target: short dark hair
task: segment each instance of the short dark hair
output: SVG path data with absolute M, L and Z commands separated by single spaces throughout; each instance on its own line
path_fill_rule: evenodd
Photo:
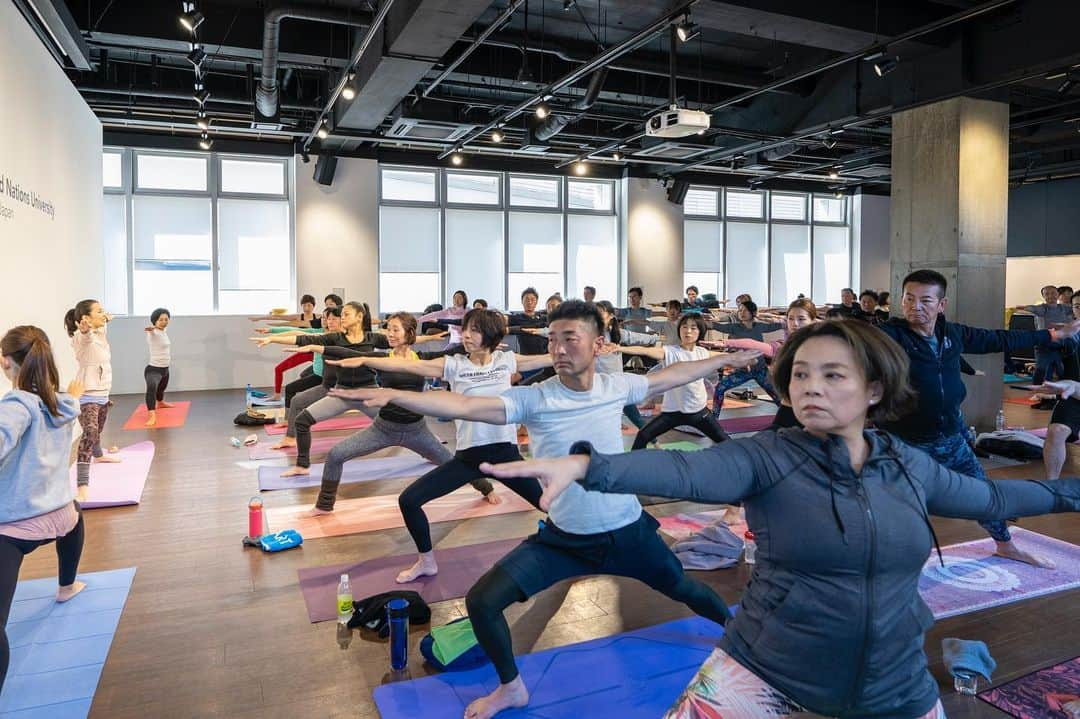
M 696 294 L 700 294 L 700 292 L 697 286 L 695 285 L 690 285 L 685 288 L 685 292 L 689 293 L 690 290 L 693 290 Z
M 405 334 L 405 344 L 410 345 L 414 344 L 416 340 L 418 324 L 415 316 L 410 313 L 404 312 L 396 312 L 389 315 L 386 319 L 387 323 L 391 320 L 397 320 L 402 324 Z
M 313 295 L 309 294 L 304 294 L 300 299 L 300 305 L 306 304 L 310 304 L 315 305 L 316 301 Z
M 325 307 L 322 313 L 324 317 L 330 316 L 332 315 L 340 318 L 342 313 L 342 309 L 339 305 L 335 307 Z
M 920 269 L 909 273 L 903 280 L 901 287 L 902 291 L 908 283 L 934 285 L 940 287 L 940 293 L 939 297 L 944 297 L 947 292 L 947 279 L 940 273 L 930 269 Z
M 875 422 L 896 420 L 914 409 L 918 397 L 910 385 L 909 372 L 910 365 L 908 354 L 893 340 L 871 324 L 835 319 L 807 325 L 793 332 L 782 346 L 772 365 L 774 385 L 784 400 L 791 401 L 789 390 L 794 359 L 798 350 L 807 340 L 817 337 L 835 337 L 846 343 L 852 349 L 856 362 L 867 382 L 880 382 L 882 386 L 882 397 L 880 402 L 870 407 L 867 418 Z
M 855 294 L 854 288 L 846 287 L 841 289 L 841 293 L 846 292 L 851 292 L 849 293 Z
M 503 315 L 496 311 L 485 309 L 470 309 L 464 316 L 462 320 L 462 329 L 466 329 L 471 325 L 473 329 L 481 334 L 483 346 L 488 350 L 495 351 L 506 335 L 506 321 Z
M 539 296 L 537 291 L 534 287 L 530 286 L 524 289 L 519 297 L 523 300 L 526 295 L 531 294 L 539 300 Z
M 868 296 L 874 299 L 875 303 L 879 302 L 879 293 L 869 289 L 865 289 L 860 293 L 859 297 L 860 301 L 864 296 Z
M 474 299 L 473 305 L 480 305 L 480 307 L 485 309 L 488 308 L 488 303 L 485 299 L 481 298 Z
M 1053 289 L 1056 293 L 1058 290 L 1057 286 L 1050 284 L 1052 285 L 1048 285 L 1041 287 L 1040 292 L 1048 288 Z
M 1066 292 L 1073 293 L 1074 291 L 1072 287 L 1067 285 L 1063 285 L 1058 287 L 1057 286 L 1058 293 L 1062 293 Z
M 565 301 L 552 311 L 548 316 L 549 324 L 559 320 L 579 320 L 594 327 L 598 336 L 603 335 L 605 330 L 604 323 L 596 304 L 576 299 L 571 299 Z
M 155 324 L 162 315 L 167 315 L 171 320 L 171 314 L 168 309 L 164 308 L 157 308 L 151 313 L 150 318 L 152 324 Z
M 665 303 L 665 309 L 671 310 L 672 309 L 681 311 L 682 307 L 681 301 L 676 299 L 672 299 Z
M 682 325 L 689 322 L 695 324 L 699 332 L 699 339 L 703 339 L 708 331 L 708 326 L 700 313 L 688 313 L 683 315 L 677 320 L 676 331 L 677 335 L 681 330 Z
M 596 288 L 592 286 L 587 285 L 582 288 L 586 291 L 591 291 L 594 295 L 596 292 Z
M 324 305 L 328 299 L 332 301 L 336 304 L 336 306 L 340 307 L 344 304 L 343 300 L 340 295 L 330 293 L 324 297 Z
M 630 288 L 627 293 L 628 295 L 632 294 L 636 294 L 640 297 L 643 297 L 643 291 L 641 287 L 636 286 Z
M 756 303 L 751 300 L 746 300 L 740 303 L 740 305 L 748 310 L 752 316 L 756 316 L 758 311 L 758 307 Z

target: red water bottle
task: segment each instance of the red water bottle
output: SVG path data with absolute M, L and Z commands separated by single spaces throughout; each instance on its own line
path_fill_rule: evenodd
M 249 500 L 248 508 L 249 510 L 249 521 L 248 536 L 253 539 L 257 539 L 263 535 L 264 520 L 263 515 L 263 501 L 258 497 L 254 497 Z

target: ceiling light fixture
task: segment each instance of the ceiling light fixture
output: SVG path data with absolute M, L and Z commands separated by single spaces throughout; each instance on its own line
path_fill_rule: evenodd
M 614 151 L 612 155 L 612 159 L 617 162 L 622 160 L 623 158 L 622 154 L 617 150 L 615 151 Z
M 207 53 L 200 47 L 196 45 L 186 56 L 188 61 L 198 70 L 203 62 L 207 58 Z
M 698 36 L 701 31 L 701 26 L 693 21 L 688 14 L 676 25 L 676 34 L 679 40 L 684 43 Z
M 1066 94 L 1072 89 L 1076 81 L 1074 76 L 1067 74 L 1065 78 L 1057 88 L 1057 92 L 1060 94 Z
M 576 0 L 563 0 L 563 11 L 567 12 L 573 9 L 576 5 Z
M 587 172 L 587 166 L 585 160 L 580 160 L 574 164 L 574 170 L 575 174 L 580 175 L 585 175 Z
M 452 164 L 456 166 L 459 166 L 463 164 L 464 159 L 461 153 L 456 152 L 451 155 L 450 159 Z
M 830 136 L 827 136 L 821 140 L 823 146 L 827 149 L 831 149 L 835 148 L 838 143 L 836 139 Z
M 348 75 L 347 83 L 342 90 L 341 96 L 346 100 L 350 101 L 354 99 L 357 93 L 355 85 L 354 86 L 355 73 L 350 72 Z
M 535 109 L 535 114 L 537 118 L 541 119 L 545 119 L 550 113 L 550 108 L 546 104 L 542 103 L 537 105 Z
M 828 173 L 829 179 L 836 180 L 840 178 L 840 172 L 838 168 L 831 168 Z
M 204 106 L 211 96 L 209 91 L 200 85 L 196 85 L 196 90 L 192 97 L 200 106 Z
M 500 143 L 503 141 L 504 137 L 503 133 L 499 129 L 495 129 L 492 133 L 491 137 L 492 141 L 496 143 Z
M 891 58 L 884 58 L 874 61 L 873 66 L 875 72 L 879 77 L 883 77 L 895 70 L 899 63 L 899 57 L 893 57 Z
M 203 150 L 209 151 L 213 145 L 213 141 L 205 132 L 200 135 L 199 147 Z
M 183 13 L 179 19 L 181 25 L 191 33 L 195 33 L 198 28 L 205 20 L 205 16 L 200 12 L 196 11 Z
M 205 111 L 200 109 L 196 116 L 196 125 L 201 131 L 205 132 L 209 129 L 210 121 Z
M 325 140 L 329 135 L 329 128 L 325 119 L 324 119 L 317 130 L 316 135 L 320 140 Z

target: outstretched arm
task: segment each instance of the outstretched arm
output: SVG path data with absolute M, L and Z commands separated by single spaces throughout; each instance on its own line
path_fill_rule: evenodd
M 613 351 L 622 353 L 628 355 L 634 355 L 647 357 L 659 361 L 663 361 L 665 354 L 662 346 L 634 346 L 618 345 Z
M 504 402 L 498 397 L 469 397 L 453 392 L 415 392 L 389 389 L 371 388 L 345 389 L 335 388 L 330 390 L 331 395 L 347 399 L 360 400 L 368 407 L 382 407 L 390 403 L 402 408 L 421 414 L 439 417 L 483 422 L 498 425 L 507 424 Z
M 649 386 L 649 394 L 660 394 L 676 387 L 682 386 L 703 378 L 725 367 L 745 367 L 751 364 L 761 356 L 761 352 L 751 351 L 742 351 L 738 352 L 718 354 L 707 359 L 685 362 L 679 362 L 647 375 Z
M 523 355 L 515 353 L 515 359 L 518 372 L 527 372 L 552 366 L 553 362 L 550 354 L 534 355 Z
M 379 357 L 358 357 L 336 360 L 326 360 L 327 364 L 345 367 L 357 367 L 364 366 L 377 371 L 401 372 L 421 376 L 427 378 L 442 378 L 446 358 L 442 357 L 426 360 L 411 360 L 381 356 Z

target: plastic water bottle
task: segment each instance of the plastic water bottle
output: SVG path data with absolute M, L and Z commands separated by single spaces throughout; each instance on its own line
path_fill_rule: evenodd
M 973 447 L 975 446 L 977 439 L 977 434 L 975 426 L 969 426 L 967 435 L 968 443 Z
M 353 599 L 348 574 L 342 574 L 337 589 L 337 610 L 338 622 L 345 625 L 351 619 L 353 612 Z
M 954 671 L 954 690 L 958 693 L 964 695 L 972 696 L 976 695 L 978 688 L 978 674 L 966 671 Z
M 390 653 L 392 670 L 399 671 L 406 667 L 408 658 L 408 610 L 409 604 L 407 600 L 402 598 L 396 598 L 388 602 L 387 607 L 389 627 Z
M 744 535 L 744 561 L 748 564 L 754 564 L 756 561 L 756 543 L 754 535 L 751 531 L 746 531 Z
M 1006 426 L 1006 422 L 1005 415 L 1004 411 L 999 409 L 996 416 L 995 421 L 995 431 L 999 432 L 1005 430 Z

